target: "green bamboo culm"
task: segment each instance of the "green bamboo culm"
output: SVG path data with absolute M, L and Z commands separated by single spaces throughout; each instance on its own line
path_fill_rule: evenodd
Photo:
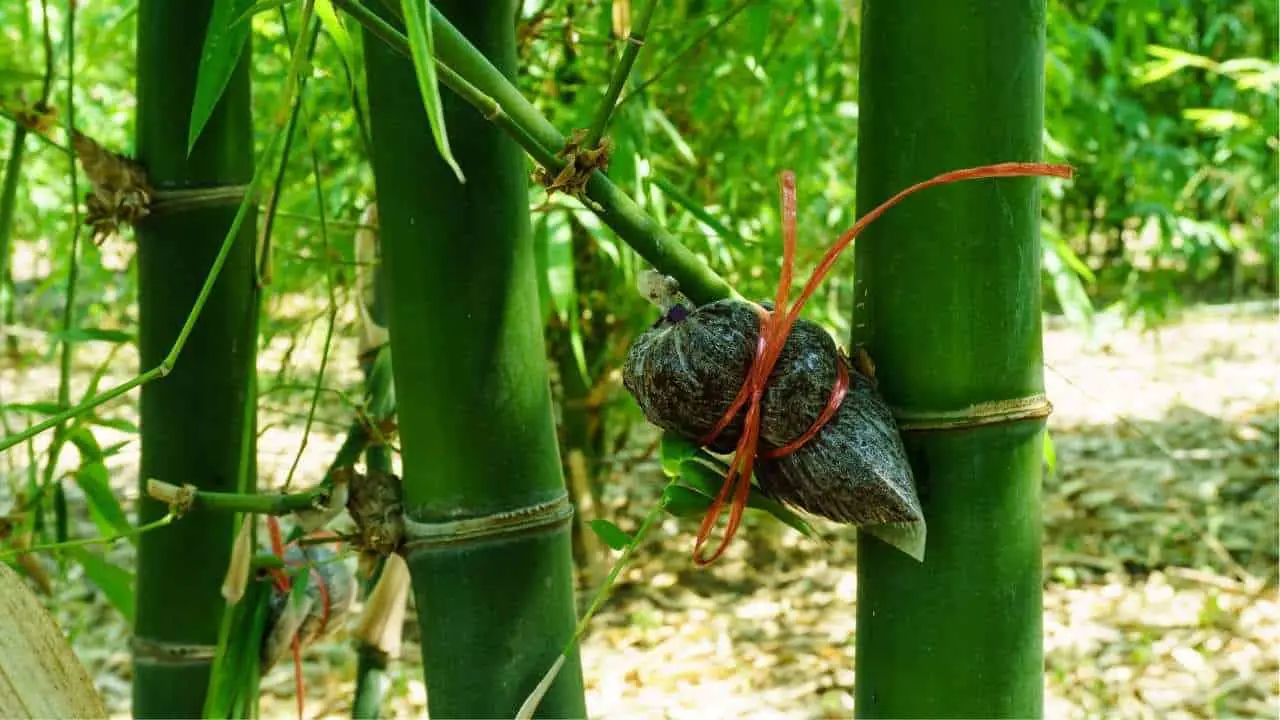
M 145 484 L 149 477 L 211 491 L 236 492 L 244 441 L 252 442 L 252 415 L 245 407 L 253 402 L 257 307 L 253 259 L 255 222 L 249 213 L 173 372 L 141 389 L 140 523 L 163 517 L 168 508 L 147 496 Z M 134 657 L 133 712 L 136 717 L 198 717 L 202 712 L 224 605 L 220 589 L 232 546 L 234 513 L 196 513 L 139 537 Z M 252 179 L 254 140 L 251 123 L 249 61 L 247 47 L 200 137 L 188 155 L 187 134 L 202 46 L 213 0 L 141 0 L 137 12 L 137 154 L 156 192 L 245 185 Z M 139 346 L 141 367 L 157 367 L 173 346 L 237 212 L 237 202 L 162 210 L 145 219 L 138 227 Z
M 364 41 L 383 263 L 387 269 L 388 316 L 399 421 L 406 513 L 419 524 L 488 517 L 563 500 L 565 492 L 554 427 L 528 212 L 528 171 L 520 148 L 472 107 L 449 91 L 442 91 L 444 116 L 452 149 L 467 181 L 463 185 L 437 153 L 410 60 L 368 33 Z M 433 717 L 512 717 L 559 655 L 575 624 L 569 527 L 566 519 L 512 533 L 408 544 L 405 553 L 416 597 L 429 710 Z M 474 3 L 454 0 L 434 5 L 510 79 L 516 69 L 515 0 Z M 542 717 L 584 717 L 585 711 L 580 665 L 575 651 L 540 706 Z
M 855 707 L 858 717 L 1036 717 L 1042 714 L 1041 528 L 1040 495 L 1043 417 L 980 424 L 970 416 L 961 428 L 927 430 L 945 416 L 966 418 L 979 403 L 1013 401 L 1036 407 L 1043 392 L 1040 299 L 1039 183 L 1033 177 L 969 182 L 938 188 L 908 199 L 871 226 L 857 244 L 854 342 L 865 343 L 876 365 L 882 392 L 898 413 L 928 525 L 927 551 L 922 564 L 864 533 L 859 536 Z M 996 162 L 1038 160 L 1041 154 L 1045 20 L 1044 1 L 930 0 L 909 3 L 869 0 L 862 7 L 857 203 L 861 214 L 908 185 L 944 171 Z

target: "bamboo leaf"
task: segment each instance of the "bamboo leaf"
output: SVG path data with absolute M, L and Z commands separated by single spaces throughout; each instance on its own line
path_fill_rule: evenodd
M 738 248 L 747 246 L 747 241 L 725 224 L 710 214 L 705 208 L 665 179 L 661 177 L 654 177 L 650 180 L 659 187 L 666 196 L 690 213 L 705 226 L 713 231 L 724 241 L 735 243 Z
M 89 417 L 89 422 L 95 425 L 112 429 L 132 434 L 137 434 L 139 430 L 138 426 L 130 421 L 120 418 L 105 418 L 95 415 Z
M 1047 469 L 1050 476 L 1056 475 L 1056 464 L 1057 462 L 1055 446 L 1050 432 L 1046 429 L 1044 435 L 1043 454 Z
M 128 440 L 118 442 L 103 448 L 103 457 L 108 458 L 115 455 L 132 441 Z
M 656 108 L 652 108 L 649 112 L 650 117 L 657 125 L 660 130 L 667 135 L 678 155 L 687 163 L 692 166 L 697 166 L 697 158 L 692 148 L 682 135 L 680 131 L 664 112 Z
M 747 508 L 762 510 L 806 537 L 813 537 L 815 534 L 812 528 L 799 514 L 760 492 L 753 486 L 748 497 Z
M 251 23 L 235 22 L 253 6 L 252 0 L 214 0 L 202 50 L 188 132 L 188 153 L 190 153 L 222 95 L 238 63 L 251 31 Z
M 679 477 L 682 463 L 697 454 L 700 450 L 699 446 L 691 441 L 678 435 L 669 432 L 662 435 L 659 448 L 660 461 L 664 474 L 671 478 Z
M 241 602 L 227 605 L 222 620 L 217 653 L 215 657 L 204 708 L 204 717 L 237 718 L 255 716 L 260 675 L 260 649 L 267 621 L 271 588 L 266 581 L 251 582 Z
M 546 214 L 544 214 L 534 221 L 533 236 L 533 242 L 540 310 L 539 316 L 544 323 L 547 321 L 553 308 L 553 300 L 549 280 L 550 265 L 549 260 L 549 225 Z
M 614 550 L 622 550 L 634 541 L 632 537 L 613 523 L 604 519 L 597 518 L 590 521 L 590 528 L 601 540 Z
M 350 36 L 333 6 L 331 0 L 315 0 L 315 10 L 324 28 L 333 39 L 348 67 L 360 67 L 357 63 L 353 44 Z
M 127 621 L 132 622 L 135 608 L 134 575 L 121 567 L 110 562 L 100 555 L 89 551 L 82 547 L 74 547 L 65 548 L 65 554 L 82 566 L 88 579 L 99 589 L 108 600 L 124 617 Z
M 709 498 L 713 498 L 721 490 L 728 467 L 704 451 L 700 451 L 682 463 L 680 475 L 677 485 L 691 488 Z M 815 536 L 812 527 L 798 514 L 777 501 L 767 496 L 756 486 L 752 485 L 748 496 L 747 507 L 765 512 L 807 537 Z
M 572 231 L 566 213 L 550 213 L 546 219 L 547 231 L 547 265 L 546 278 L 553 308 L 560 319 L 567 325 L 572 323 L 571 317 L 577 310 L 577 295 L 574 271 Z
M 681 518 L 698 516 L 704 513 L 710 507 L 712 499 L 688 487 L 679 485 L 670 485 L 664 489 L 661 502 L 663 509 L 671 515 Z
M 244 23 L 252 19 L 252 17 L 265 11 L 286 6 L 294 0 L 259 0 L 238 17 L 232 24 Z
M 104 461 L 105 455 L 91 432 L 86 427 L 80 426 L 71 431 L 69 438 L 79 451 L 82 461 L 80 468 L 74 473 L 74 479 L 86 497 L 91 513 L 101 519 L 105 531 L 111 531 L 128 537 L 130 541 L 136 543 L 132 525 L 110 486 L 110 477 Z
M 104 464 L 100 462 L 91 462 L 81 467 L 74 475 L 77 484 L 85 494 L 91 511 L 99 515 L 112 530 L 127 537 L 129 541 L 136 544 L 136 536 L 131 533 L 133 529 L 121 505 L 110 488 L 109 474 Z
M 115 343 L 129 343 L 135 340 L 134 335 L 123 331 L 88 327 L 81 327 L 77 328 L 70 328 L 52 333 L 52 337 L 63 342 L 72 343 L 79 343 L 97 341 Z
M 41 73 L 5 67 L 7 68 L 0 68 L 0 82 L 11 82 L 15 83 L 26 82 L 37 82 L 43 80 L 43 76 Z
M 1050 277 L 1056 296 L 1068 320 L 1077 327 L 1091 328 L 1094 321 L 1094 308 L 1079 274 L 1075 271 L 1067 258 L 1074 258 L 1074 253 L 1060 240 L 1055 242 L 1045 239 L 1042 263 L 1045 271 Z
M 64 409 L 55 402 L 38 401 L 30 403 L 8 403 L 3 408 L 10 411 L 52 415 L 60 412 Z
M 450 149 L 436 74 L 432 30 L 430 20 L 430 0 L 401 0 L 401 4 L 413 63 L 424 105 L 435 142 L 442 158 L 453 171 L 460 183 L 465 183 L 465 178 Z

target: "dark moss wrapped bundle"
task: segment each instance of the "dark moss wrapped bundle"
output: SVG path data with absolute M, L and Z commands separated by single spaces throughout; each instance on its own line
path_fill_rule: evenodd
M 759 454 L 753 470 L 762 490 L 777 500 L 824 518 L 864 526 L 923 522 L 911 471 L 891 412 L 877 391 L 868 364 L 853 363 L 840 351 L 828 333 L 813 322 L 797 319 L 769 376 L 761 403 Z M 758 307 L 739 300 L 721 300 L 690 311 L 683 302 L 664 301 L 657 292 L 649 296 L 666 309 L 660 320 L 633 343 L 624 367 L 624 384 L 653 425 L 701 443 L 730 408 L 747 379 L 759 340 L 761 315 Z M 769 455 L 804 436 L 827 406 L 840 373 L 841 363 L 848 376 L 848 391 L 833 416 L 797 450 L 776 458 Z M 746 411 L 744 407 L 707 448 L 720 453 L 732 452 L 741 435 Z
M 273 592 L 269 601 L 266 636 L 262 648 L 262 670 L 264 674 L 291 650 L 293 637 L 297 635 L 300 647 L 305 647 L 321 637 L 342 626 L 352 609 L 356 593 L 356 584 L 354 573 L 332 548 L 321 545 L 301 546 L 295 543 L 286 547 L 283 559 L 287 567 L 308 566 L 310 574 L 300 599 L 291 603 L 287 592 L 279 591 Z

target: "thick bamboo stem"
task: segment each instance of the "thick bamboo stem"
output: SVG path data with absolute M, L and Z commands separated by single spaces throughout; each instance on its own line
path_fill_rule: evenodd
M 192 484 L 203 491 L 236 492 L 243 455 L 252 460 L 251 413 L 256 344 L 256 302 L 252 211 L 233 244 L 223 243 L 240 210 L 233 204 L 169 210 L 149 217 L 138 226 L 139 340 L 141 365 L 152 369 L 131 386 L 141 385 L 141 478 Z M 187 134 L 203 40 L 212 8 L 212 0 L 142 0 L 138 9 L 137 150 L 149 180 L 158 191 L 247 185 L 252 180 L 254 139 L 250 111 L 249 52 L 245 51 L 201 136 L 188 154 Z M 139 538 L 134 662 L 134 715 L 138 717 L 196 717 L 202 712 L 224 605 L 220 588 L 231 550 L 234 514 L 199 513 Z M 144 524 L 166 515 L 168 507 L 144 495 L 139 520 Z M 198 318 L 189 312 L 204 301 Z M 173 362 L 185 343 L 181 364 Z M 106 394 L 127 391 L 129 383 Z M 218 279 L 205 287 L 213 272 Z
M 387 299 L 402 452 L 405 509 L 417 533 L 430 532 L 433 524 L 470 519 L 487 528 L 464 539 L 419 536 L 404 548 L 417 601 L 430 715 L 438 717 L 512 717 L 572 634 L 575 618 L 569 531 L 562 515 L 548 516 L 547 523 L 500 535 L 498 518 L 558 504 L 565 497 L 552 413 L 528 212 L 527 174 L 520 148 L 455 93 L 444 93 L 443 106 L 452 149 L 467 178 L 462 185 L 436 151 L 412 67 L 401 54 L 367 34 L 365 47 L 383 261 L 387 270 Z M 515 73 L 514 1 L 478 3 L 453 0 L 436 5 L 456 22 L 459 30 L 505 74 Z M 546 716 L 585 716 L 580 667 L 574 652 L 541 706 Z
M 1034 178 L 963 182 L 909 198 L 869 228 L 857 245 L 854 341 L 865 344 L 876 364 L 881 389 L 907 428 L 947 425 L 949 429 L 906 431 L 905 439 L 929 530 L 925 561 L 919 564 L 868 534 L 859 535 L 856 712 L 861 717 L 1035 717 L 1042 712 L 1040 455 L 1043 415 L 991 424 L 981 408 L 1018 407 L 1043 401 L 1040 301 L 1039 186 Z M 860 215 L 908 185 L 945 170 L 1006 161 L 1034 161 L 1040 156 L 1045 3 L 928 0 L 912 3 L 872 0 L 864 5 L 861 47 L 858 202 Z

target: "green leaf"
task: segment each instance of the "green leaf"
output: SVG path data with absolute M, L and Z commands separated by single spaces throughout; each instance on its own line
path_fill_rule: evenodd
M 69 433 L 68 438 L 79 452 L 83 463 L 100 462 L 105 458 L 95 436 L 86 428 L 82 426 L 77 426 Z
M 359 67 L 351 38 L 341 19 L 337 14 L 330 0 L 315 0 L 315 11 L 327 33 L 332 37 L 342 56 L 346 61 L 349 67 Z
M 1056 475 L 1056 449 L 1050 432 L 1047 429 L 1044 434 L 1043 455 L 1050 476 Z
M 251 582 L 240 602 L 226 605 L 204 709 L 204 717 L 228 718 L 240 718 L 253 716 L 257 702 L 262 639 L 265 632 L 272 589 L 268 581 Z
M 397 407 L 397 402 L 393 374 L 391 349 L 389 344 L 384 344 L 377 352 L 367 384 L 369 390 L 368 411 L 372 418 L 382 420 L 389 418 L 395 414 Z
M 291 581 L 289 594 L 287 600 L 288 605 L 295 607 L 308 599 L 307 594 L 308 587 L 312 578 L 311 568 L 307 566 L 300 566 L 292 569 L 289 573 Z
M 733 243 L 740 248 L 748 246 L 747 241 L 738 234 L 708 212 L 705 208 L 664 178 L 660 177 L 654 177 L 650 180 L 661 189 L 664 195 L 686 210 L 705 226 L 714 232 L 724 241 Z
M 815 533 L 811 526 L 798 514 L 777 501 L 764 495 L 753 486 L 748 498 L 747 508 L 762 510 L 806 537 L 813 537 Z
M 233 21 L 233 25 L 243 23 L 252 19 L 252 17 L 265 11 L 286 6 L 294 0 L 259 0 Z
M 670 514 L 678 518 L 694 517 L 704 514 L 711 504 L 713 499 L 688 487 L 679 485 L 669 485 L 664 489 L 661 501 L 663 509 Z
M 101 591 L 111 604 L 131 623 L 134 615 L 135 604 L 134 583 L 134 575 L 121 567 L 106 560 L 103 556 L 89 551 L 82 547 L 73 546 L 65 549 L 65 554 L 82 566 L 88 579 Z
M 33 402 L 31 403 L 8 403 L 4 405 L 4 409 L 9 411 L 33 413 L 51 415 L 61 412 L 63 408 L 56 403 L 50 402 Z
M 232 24 L 237 24 L 246 22 L 253 19 L 253 15 L 266 12 L 266 10 L 273 10 L 276 8 L 282 8 L 294 0 L 259 0 L 249 9 L 244 11 Z
M 104 458 L 108 458 L 118 454 L 121 450 L 132 442 L 131 440 L 125 440 L 109 445 L 103 449 L 103 454 Z
M 697 159 L 692 148 L 682 135 L 680 131 L 664 112 L 656 108 L 650 108 L 649 113 L 651 118 L 668 137 L 677 153 L 683 160 L 691 166 L 697 166 Z
M 82 402 L 97 395 L 100 384 L 108 369 L 112 367 L 116 356 L 124 344 L 118 343 L 113 345 L 103 360 L 95 369 L 89 380 L 88 384 L 82 397 Z
M 214 0 L 204 41 L 197 78 L 188 132 L 188 154 L 193 147 L 216 107 L 238 63 L 251 31 L 251 23 L 235 22 L 253 6 L 252 0 Z
M 43 74 L 36 72 L 19 69 L 5 67 L 0 69 L 0 81 L 5 83 L 38 82 L 43 80 Z
M 120 418 L 105 418 L 95 415 L 90 417 L 88 421 L 95 425 L 133 434 L 138 434 L 139 430 L 138 426 L 130 421 Z
M 1053 239 L 1046 236 L 1042 242 L 1042 267 L 1051 279 L 1057 299 L 1069 322 L 1078 327 L 1089 329 L 1094 325 L 1095 313 L 1091 300 L 1072 259 L 1080 261 L 1060 237 Z
M 597 536 L 610 547 L 615 550 L 622 550 L 633 542 L 633 538 L 614 524 L 606 520 L 597 518 L 590 521 L 590 527 Z
M 1199 108 L 1183 110 L 1183 117 L 1194 122 L 1198 130 L 1208 133 L 1224 133 L 1234 130 L 1242 130 L 1251 127 L 1254 123 L 1254 119 L 1248 115 L 1227 109 Z
M 114 495 L 110 487 L 109 474 L 105 465 L 100 462 L 90 462 L 78 469 L 74 476 L 77 484 L 85 494 L 91 513 L 101 519 L 100 524 L 105 525 L 104 530 L 109 529 L 117 534 L 124 534 L 131 543 L 137 544 L 136 536 L 132 534 L 133 529 L 119 501 Z
M 713 499 L 721 491 L 728 469 L 717 463 L 710 465 L 699 459 L 700 455 L 696 454 L 681 463 L 676 483 L 695 490 Z
M 547 263 L 546 278 L 552 306 L 558 317 L 567 325 L 571 322 L 570 317 L 577 312 L 578 304 L 574 271 L 572 233 L 567 214 L 562 212 L 547 213 L 546 221 L 547 231 Z
M 722 463 L 704 451 L 699 451 L 681 463 L 676 487 L 685 487 L 706 498 L 709 502 L 721 491 L 728 468 Z M 747 508 L 763 511 L 807 537 L 813 537 L 815 533 L 812 528 L 799 514 L 777 501 L 767 496 L 756 486 L 752 485 L 747 502 Z
M 681 464 L 686 460 L 696 455 L 700 450 L 699 446 L 692 441 L 670 432 L 664 432 L 661 439 L 659 449 L 660 461 L 664 474 L 671 478 L 676 478 L 680 476 Z
M 543 213 L 533 221 L 533 247 L 535 260 L 541 322 L 546 323 L 550 317 L 553 306 L 552 295 L 549 280 L 549 224 L 547 218 L 551 213 Z
M 127 535 L 130 542 L 137 543 L 136 537 L 132 533 L 133 527 L 121 505 L 111 489 L 109 473 L 104 463 L 105 456 L 92 433 L 86 427 L 78 426 L 70 433 L 69 439 L 77 448 L 81 457 L 81 465 L 74 475 L 75 481 L 85 495 L 91 512 L 105 526 L 102 530 Z
M 401 0 L 401 4 L 412 58 L 422 98 L 432 133 L 441 156 L 454 172 L 460 183 L 465 183 L 465 178 L 450 149 L 437 80 L 435 64 L 429 0 Z
M 100 341 L 114 343 L 132 343 L 135 339 L 134 335 L 123 331 L 97 328 L 71 328 L 53 333 L 52 337 L 63 342 L 72 343 L 81 343 L 95 341 Z

